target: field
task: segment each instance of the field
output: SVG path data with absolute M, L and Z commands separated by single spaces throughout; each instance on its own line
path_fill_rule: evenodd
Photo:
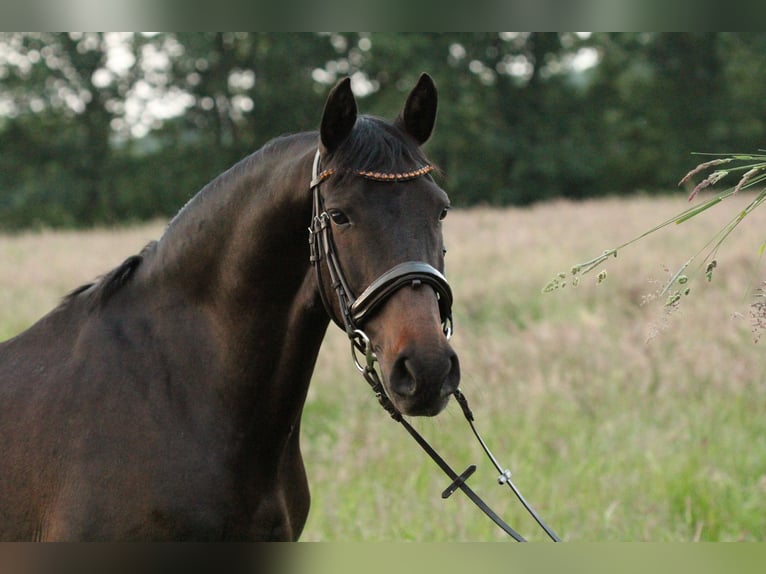
M 671 313 L 662 306 L 665 297 L 646 302 L 679 266 L 699 249 L 748 199 L 736 197 L 700 217 L 658 233 L 625 250 L 605 265 L 609 277 L 599 285 L 593 272 L 578 285 L 543 295 L 541 288 L 558 273 L 617 245 L 687 207 L 683 198 L 613 199 L 579 203 L 556 202 L 525 209 L 454 210 L 446 221 L 447 273 L 455 293 L 455 347 L 461 359 L 464 391 L 471 402 L 479 429 L 500 461 L 509 467 L 519 488 L 563 539 L 573 541 L 766 541 L 766 354 L 751 324 L 750 309 L 765 271 L 758 265 L 766 214 L 754 213 L 722 248 L 713 280 L 707 283 L 703 267 L 688 269 L 690 292 Z M 505 535 L 458 493 L 444 502 L 439 495 L 449 482 L 403 430 L 381 410 L 352 365 L 344 335 L 331 326 L 315 375 L 303 417 L 303 442 L 313 501 L 303 540 L 504 541 Z M 0 237 L 0 340 L 16 334 L 53 306 L 68 291 L 106 271 L 162 232 L 162 222 L 134 228 L 85 232 L 42 232 Z M 497 487 L 496 474 L 484 457 L 454 403 L 440 417 L 412 422 L 459 471 L 474 462 L 479 470 L 468 482 L 516 529 L 534 541 L 545 538 L 508 490 Z

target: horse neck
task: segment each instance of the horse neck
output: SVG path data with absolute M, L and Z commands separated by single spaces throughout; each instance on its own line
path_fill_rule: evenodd
M 203 298 L 221 303 L 223 299 L 235 297 L 238 289 L 249 291 L 254 285 L 243 281 L 243 274 L 254 273 L 255 286 L 261 284 L 274 266 L 309 267 L 306 242 L 296 241 L 296 234 L 306 234 L 311 212 L 309 184 L 315 139 L 301 135 L 283 139 L 266 146 L 226 171 L 201 190 L 179 213 L 171 222 L 157 246 L 155 270 L 195 299 Z M 288 255 L 306 250 L 305 261 L 297 261 Z
M 219 392 L 241 408 L 253 410 L 254 396 L 267 397 L 271 412 L 287 413 L 286 421 L 299 416 L 313 367 L 328 321 L 321 305 L 309 259 L 307 232 L 311 214 L 311 197 L 309 186 L 316 136 L 306 134 L 282 140 L 257 152 L 209 184 L 176 217 L 158 244 L 155 258 L 158 273 L 184 301 L 200 311 L 214 332 L 225 375 L 221 379 Z

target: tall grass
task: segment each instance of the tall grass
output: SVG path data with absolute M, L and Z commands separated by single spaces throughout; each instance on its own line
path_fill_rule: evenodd
M 582 281 L 579 287 L 542 295 L 541 288 L 555 271 L 640 232 L 683 207 L 685 199 L 638 199 L 555 203 L 524 209 L 454 211 L 447 220 L 447 272 L 455 294 L 455 347 L 461 358 L 463 389 L 472 405 L 480 431 L 531 503 L 565 540 L 598 541 L 766 540 L 766 358 L 762 346 L 754 343 L 748 310 L 762 273 L 758 266 L 764 214 L 751 213 L 752 222 L 731 235 L 717 255 L 719 267 L 712 282 L 701 282 L 695 294 L 669 310 L 653 295 L 688 256 L 690 245 L 702 244 L 743 207 L 732 201 L 676 227 L 653 234 L 631 250 L 610 261 L 607 281 Z M 302 438 L 313 501 L 303 540 L 504 540 L 506 536 L 457 493 L 445 501 L 439 497 L 448 480 L 378 405 L 352 365 L 344 335 L 332 326 L 319 358 L 303 417 Z M 0 336 L 10 336 L 50 308 L 67 291 L 111 267 L 160 232 L 160 224 L 119 231 L 75 234 L 45 233 L 0 238 Z M 438 417 L 412 421 L 459 471 L 472 462 L 479 466 L 469 483 L 515 528 L 535 541 L 545 538 L 508 491 L 496 485 L 496 474 L 474 441 L 456 404 Z

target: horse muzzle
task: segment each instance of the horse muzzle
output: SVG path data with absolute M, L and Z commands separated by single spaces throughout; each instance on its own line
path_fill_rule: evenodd
M 374 347 L 375 357 L 381 368 L 382 382 L 388 397 L 403 414 L 415 416 L 432 416 L 441 412 L 458 386 L 460 379 L 460 367 L 458 358 L 448 341 L 447 335 L 452 322 L 445 320 L 444 311 L 448 306 L 442 304 L 447 298 L 429 284 L 406 282 L 387 294 L 384 305 L 378 307 L 374 316 L 370 316 L 365 326 Z

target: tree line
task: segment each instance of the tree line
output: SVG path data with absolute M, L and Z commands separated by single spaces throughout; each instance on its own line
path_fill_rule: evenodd
M 403 96 L 423 70 L 431 74 L 439 87 L 440 107 L 436 134 L 426 151 L 445 174 L 441 182 L 456 205 L 523 205 L 556 197 L 581 198 L 640 192 L 664 192 L 675 187 L 680 176 L 699 161 L 691 152 L 754 150 L 763 147 L 766 100 L 761 93 L 766 80 L 766 33 L 688 33 L 6 33 L 0 34 L 0 228 L 8 230 L 39 226 L 86 226 L 170 216 L 216 174 L 279 134 L 316 128 L 327 92 L 339 78 L 350 75 L 363 112 L 393 117 Z

